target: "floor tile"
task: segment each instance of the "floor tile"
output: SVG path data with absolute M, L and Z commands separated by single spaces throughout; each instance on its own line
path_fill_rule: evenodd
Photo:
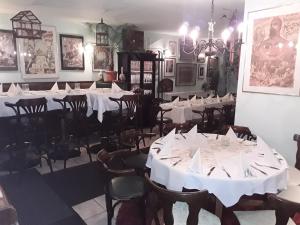
M 104 207 L 103 207 L 99 204 L 93 199 L 79 204 L 75 206 L 73 206 L 73 208 L 79 215 L 84 220 L 94 216 L 98 214 L 104 213 L 106 211 Z

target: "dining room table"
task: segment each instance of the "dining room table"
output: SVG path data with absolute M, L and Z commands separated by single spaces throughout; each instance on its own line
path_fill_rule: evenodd
M 202 111 L 204 111 L 206 107 L 207 108 L 215 108 L 220 109 L 225 105 L 234 105 L 235 103 L 235 98 L 230 95 L 222 97 L 223 98 L 219 97 L 218 96 L 214 98 L 210 96 L 206 98 L 196 98 L 196 96 L 194 96 L 194 98 L 186 100 L 180 101 L 179 102 L 179 98 L 175 99 L 174 101 L 160 104 L 161 109 L 171 109 L 171 111 L 167 112 L 166 112 L 164 116 L 169 118 L 172 119 L 173 123 L 180 124 L 182 124 L 188 121 L 195 119 L 199 119 L 201 117 L 198 113 L 193 113 L 193 110 Z
M 28 99 L 45 97 L 47 100 L 47 108 L 49 111 L 59 109 L 61 109 L 61 105 L 52 99 L 62 99 L 68 95 L 87 95 L 87 116 L 92 115 L 93 111 L 96 111 L 99 122 L 103 122 L 103 116 L 104 112 L 116 110 L 120 107 L 117 104 L 109 99 L 111 97 L 115 98 L 119 98 L 127 94 L 133 94 L 133 92 L 122 90 L 114 90 L 110 88 L 97 88 L 92 90 L 88 89 L 82 89 L 60 90 L 54 90 L 26 91 L 22 91 L 17 94 L 12 94 L 8 92 L 4 92 L 0 93 L 0 117 L 7 117 L 14 116 L 15 112 L 10 108 L 5 106 L 5 102 L 16 103 L 20 99 Z
M 268 145 L 262 138 L 258 137 L 256 142 L 237 138 L 231 128 L 226 135 L 202 133 L 197 133 L 196 126 L 187 133 L 177 133 L 176 135 L 174 130 L 164 137 L 158 139 L 152 143 L 149 154 L 147 159 L 146 166 L 151 169 L 150 179 L 164 186 L 168 189 L 176 191 L 181 191 L 185 188 L 186 189 L 207 190 L 216 197 L 217 201 L 222 207 L 229 208 L 239 202 L 240 198 L 245 195 L 250 196 L 254 194 L 258 194 L 263 195 L 269 193 L 277 193 L 287 187 L 288 175 L 288 164 L 282 155 Z

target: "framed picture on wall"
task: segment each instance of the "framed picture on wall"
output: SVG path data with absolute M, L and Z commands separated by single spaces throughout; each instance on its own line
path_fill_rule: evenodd
M 0 71 L 5 71 L 18 70 L 17 58 L 16 41 L 11 30 L 1 30 L 0 28 Z
M 172 40 L 168 42 L 168 49 L 170 53 L 169 57 L 176 57 L 177 55 L 177 41 Z
M 169 58 L 165 59 L 165 71 L 164 76 L 167 77 L 171 77 L 175 76 L 175 72 L 176 60 L 175 58 Z
M 198 64 L 197 69 L 197 75 L 198 79 L 204 79 L 206 75 L 206 64 Z
M 176 74 L 175 85 L 178 86 L 192 86 L 196 85 L 197 68 L 197 64 L 189 63 L 177 63 L 176 66 Z
M 113 52 L 111 47 L 95 46 L 94 46 L 93 65 L 93 71 L 107 70 L 111 66 L 113 65 Z
M 240 65 L 244 65 L 243 91 L 248 92 L 255 92 L 275 94 L 295 95 L 299 95 L 300 85 L 300 62 L 299 47 L 300 15 L 300 3 L 262 10 L 249 12 L 247 16 L 247 21 L 248 27 L 246 40 L 243 42 L 247 43 L 245 53 L 245 62 Z
M 64 70 L 84 70 L 85 68 L 84 59 L 84 55 L 83 46 L 84 40 L 83 36 L 68 35 L 64 34 L 60 34 L 60 42 L 61 62 L 61 69 Z
M 185 38 L 185 40 L 181 38 L 179 41 L 179 43 L 180 57 L 179 55 L 180 60 L 187 61 L 194 61 L 195 57 L 193 52 L 192 51 L 194 47 L 193 46 L 193 42 L 191 38 Z
M 58 53 L 56 37 L 56 31 L 55 27 L 42 26 L 42 39 L 21 39 L 19 44 L 20 62 L 20 66 L 22 74 L 24 79 L 31 79 L 54 78 L 58 77 L 57 71 L 58 73 Z

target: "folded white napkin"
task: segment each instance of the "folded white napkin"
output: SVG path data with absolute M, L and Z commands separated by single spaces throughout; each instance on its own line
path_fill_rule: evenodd
M 9 88 L 7 93 L 9 97 L 10 96 L 14 96 L 18 94 L 17 88 L 16 87 L 14 83 L 12 83 Z
M 197 96 L 195 95 L 189 100 L 194 101 L 198 100 L 197 99 Z
M 191 129 L 190 130 L 187 134 L 188 136 L 192 136 L 197 135 L 197 125 L 196 125 Z
M 212 97 L 212 95 L 210 95 L 205 99 L 211 99 Z
M 264 154 L 265 163 L 271 166 L 274 166 L 279 167 L 280 165 L 280 163 L 276 156 L 275 156 L 273 151 L 271 147 L 266 143 L 265 142 L 262 138 L 258 136 L 257 139 L 257 150 L 262 153 Z
M 3 198 L 4 197 L 2 191 L 0 189 L 0 198 Z
M 226 138 L 227 137 L 232 141 L 237 141 L 238 140 L 236 135 L 231 127 L 230 127 L 227 132 L 226 134 Z
M 92 82 L 94 83 L 89 87 L 89 90 L 96 90 L 96 82 Z
M 229 99 L 230 101 L 234 101 L 235 100 L 233 95 L 231 94 L 230 93 Z
M 179 97 L 176 98 L 176 99 L 171 102 L 174 104 L 175 104 L 179 102 Z
M 52 86 L 51 91 L 58 91 L 59 90 L 57 82 L 54 82 L 56 83 Z
M 216 97 L 217 103 L 220 103 L 220 99 L 218 95 Z
M 68 93 L 72 90 L 68 83 L 66 83 L 65 89 Z
M 202 170 L 201 153 L 200 148 L 198 148 L 192 159 L 190 164 L 189 167 L 190 170 L 196 173 L 200 173 L 204 172 Z
M 17 94 L 21 94 L 22 93 L 22 89 L 18 83 L 16 86 L 16 88 Z
M 121 92 L 122 90 L 114 81 L 112 84 L 112 92 Z
M 163 138 L 161 142 L 163 143 L 163 147 L 162 145 L 160 155 L 170 155 L 171 153 L 171 148 L 175 141 L 175 134 L 176 130 L 175 128 L 170 132 Z

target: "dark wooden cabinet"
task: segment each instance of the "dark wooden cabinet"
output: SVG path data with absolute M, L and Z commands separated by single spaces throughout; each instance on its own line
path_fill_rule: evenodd
M 125 76 L 125 82 L 128 90 L 134 90 L 140 88 L 144 90 L 144 94 L 147 95 L 155 96 L 155 75 L 156 67 L 157 55 L 153 53 L 137 52 L 118 52 L 118 74 L 120 75 L 123 67 L 123 72 Z

